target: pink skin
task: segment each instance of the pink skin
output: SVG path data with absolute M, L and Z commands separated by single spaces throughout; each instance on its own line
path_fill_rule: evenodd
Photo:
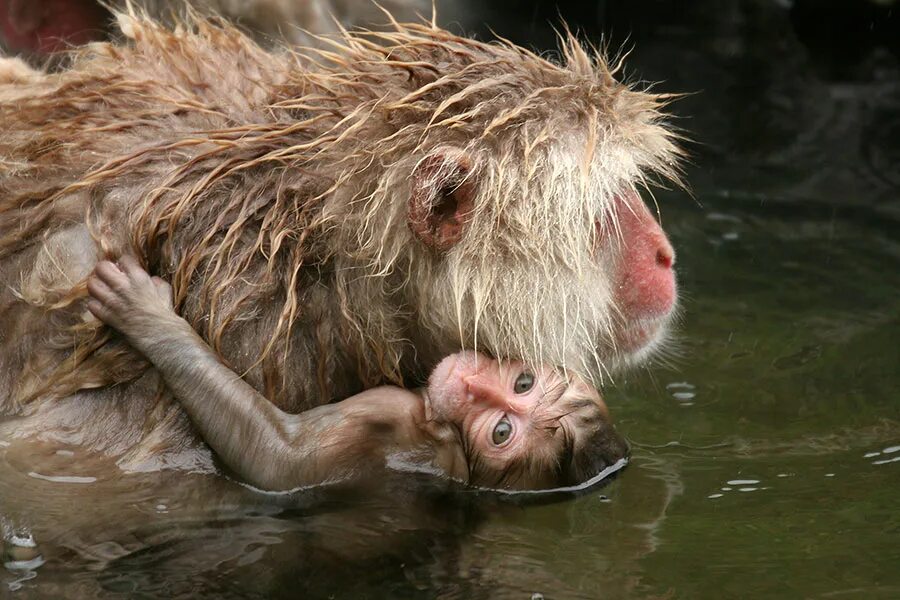
M 675 253 L 663 230 L 640 198 L 633 193 L 620 200 L 616 212 L 621 233 L 620 266 L 614 291 L 616 303 L 625 322 L 633 323 L 632 327 L 620 329 L 616 337 L 621 344 L 619 349 L 631 353 L 653 345 L 662 334 L 675 308 L 677 293 L 674 269 Z

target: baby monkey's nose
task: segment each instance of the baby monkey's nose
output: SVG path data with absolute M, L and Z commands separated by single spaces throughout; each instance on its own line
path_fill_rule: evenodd
M 474 403 L 484 404 L 499 408 L 508 408 L 509 404 L 509 400 L 508 395 L 505 389 L 499 385 L 497 378 L 483 373 L 477 373 L 463 378 L 469 400 Z

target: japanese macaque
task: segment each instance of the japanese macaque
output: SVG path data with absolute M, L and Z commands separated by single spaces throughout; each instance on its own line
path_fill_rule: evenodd
M 664 342 L 676 303 L 673 249 L 637 190 L 657 178 L 677 180 L 679 152 L 661 111 L 668 98 L 622 84 L 603 56 L 566 37 L 558 64 L 507 42 L 484 43 L 454 35 L 431 24 L 397 24 L 392 32 L 342 32 L 327 50 L 268 51 L 226 23 L 196 19 L 173 30 L 135 14 L 118 16 L 127 42 L 92 44 L 77 51 L 69 69 L 0 85 L 0 412 L 26 415 L 44 438 L 64 435 L 111 454 L 147 457 L 185 447 L 193 434 L 178 404 L 161 399 L 154 369 L 86 310 L 86 280 L 100 257 L 134 254 L 146 270 L 171 282 L 176 310 L 229 367 L 280 409 L 295 414 L 385 383 L 405 387 L 421 383 L 442 358 L 463 350 L 566 369 L 597 387 L 608 373 L 644 359 Z
M 407 468 L 423 468 L 475 486 L 497 489 L 543 489 L 578 485 L 627 455 L 627 446 L 609 425 L 607 409 L 595 389 L 552 368 L 529 369 L 517 361 L 502 363 L 471 351 L 451 355 L 440 362 L 430 376 L 426 389 L 413 392 L 392 385 L 374 388 L 340 401 L 296 414 L 283 413 L 221 362 L 208 346 L 173 310 L 170 285 L 146 273 L 133 257 L 125 256 L 117 263 L 101 260 L 86 284 L 91 297 L 86 306 L 91 313 L 120 332 L 152 363 L 199 431 L 227 467 L 248 482 L 264 489 L 281 490 L 316 484 L 360 472 L 368 474 L 391 458 L 405 462 Z

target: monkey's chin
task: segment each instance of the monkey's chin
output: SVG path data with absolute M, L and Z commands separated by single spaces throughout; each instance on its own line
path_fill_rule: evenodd
M 491 363 L 492 359 L 472 351 L 464 351 L 446 357 L 435 367 L 429 378 L 427 386 L 423 393 L 423 400 L 425 404 L 425 412 L 427 421 L 436 421 L 449 422 L 461 416 L 467 409 L 467 399 L 466 385 L 463 378 L 476 372 L 480 363 Z
M 658 350 L 662 347 L 668 337 L 672 318 L 672 313 L 663 316 L 644 319 L 639 321 L 621 333 L 618 337 L 618 349 L 620 353 L 620 366 L 624 368 L 641 364 L 646 361 Z

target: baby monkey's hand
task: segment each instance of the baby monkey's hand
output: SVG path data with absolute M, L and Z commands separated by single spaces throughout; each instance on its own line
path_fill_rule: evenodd
M 99 261 L 87 281 L 87 288 L 90 295 L 87 305 L 88 310 L 100 320 L 120 331 L 133 343 L 153 338 L 155 329 L 174 315 L 171 286 L 160 278 L 151 276 L 142 268 L 133 256 L 121 256 L 117 263 L 106 260 Z

